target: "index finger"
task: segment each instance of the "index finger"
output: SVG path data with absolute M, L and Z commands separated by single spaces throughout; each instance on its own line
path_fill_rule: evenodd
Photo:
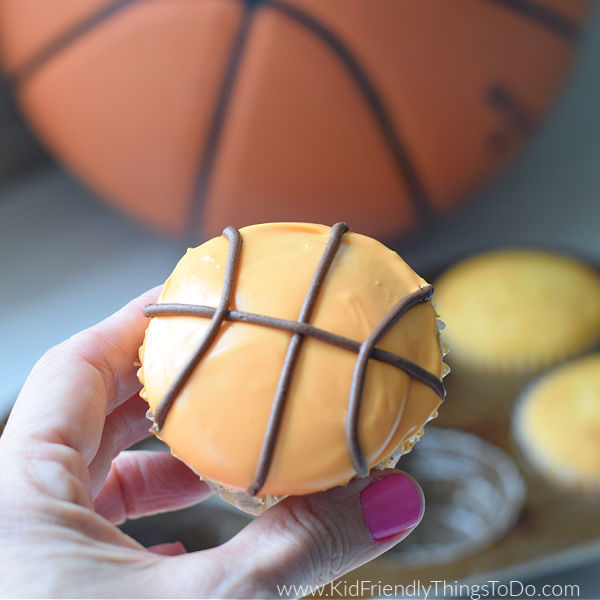
M 148 322 L 142 312 L 143 307 L 157 298 L 160 286 L 136 298 L 116 313 L 94 326 L 75 335 L 46 352 L 34 367 L 18 397 L 3 435 L 14 444 L 48 442 L 66 445 L 78 451 L 87 462 L 92 459 L 98 448 L 106 415 L 141 388 L 136 376 L 137 354 Z

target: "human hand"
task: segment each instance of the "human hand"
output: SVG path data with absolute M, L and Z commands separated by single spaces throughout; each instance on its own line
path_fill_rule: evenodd
M 141 308 L 155 300 L 158 290 L 151 290 L 99 324 L 72 337 L 47 352 L 34 367 L 19 396 L 0 442 L 0 559 L 2 566 L 0 594 L 6 597 L 279 597 L 278 585 L 324 584 L 384 552 L 409 534 L 422 517 L 423 505 L 421 490 L 408 476 L 391 470 L 376 473 L 345 486 L 312 495 L 288 498 L 266 511 L 225 544 L 213 549 L 187 554 L 178 541 L 146 549 L 114 526 L 125 519 L 189 506 L 210 495 L 208 488 L 193 472 L 167 452 L 120 452 L 148 435 L 147 405 L 137 396 L 140 388 L 134 365 L 147 322 Z

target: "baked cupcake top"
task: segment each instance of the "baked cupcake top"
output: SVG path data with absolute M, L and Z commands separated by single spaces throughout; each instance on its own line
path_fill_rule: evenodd
M 515 437 L 531 464 L 555 481 L 578 488 L 600 490 L 600 353 L 594 353 L 561 366 L 542 378 L 528 390 L 516 408 L 514 425 Z
M 202 476 L 232 490 L 246 490 L 255 495 L 305 494 L 346 483 L 361 469 L 349 446 L 349 408 L 358 362 L 366 369 L 356 399 L 356 444 L 368 470 L 398 449 L 407 449 L 418 438 L 425 422 L 434 414 L 444 394 L 440 379 L 443 367 L 435 310 L 430 302 L 431 288 L 395 253 L 373 239 L 346 230 L 342 223 L 333 228 L 303 223 L 276 223 L 245 227 L 238 232 L 229 227 L 225 234 L 187 252 L 166 282 L 156 306 L 147 311 L 152 317 L 140 353 L 140 379 L 160 436 L 177 455 Z M 225 317 L 209 346 L 165 412 L 160 407 L 175 379 L 195 352 L 223 303 L 225 272 L 233 270 L 231 297 L 225 304 Z M 286 397 L 265 471 L 257 482 L 257 467 L 265 459 L 264 446 L 291 342 L 296 336 L 299 346 L 287 383 Z M 313 329 L 298 337 L 284 325 L 298 321 L 305 308 L 309 287 L 313 292 L 314 305 L 307 319 Z M 160 312 L 160 306 L 169 303 L 208 306 L 203 316 Z M 378 340 L 371 334 L 391 314 L 390 329 Z M 314 286 L 324 255 L 330 254 L 331 263 L 322 273 L 322 282 Z M 344 348 L 319 334 L 324 331 L 349 341 Z M 279 326 L 257 322 L 256 314 L 279 319 Z M 369 352 L 359 346 L 371 338 L 378 350 Z M 238 264 L 232 267 L 232 250 L 239 244 Z
M 600 340 L 600 277 L 594 269 L 572 258 L 552 253 L 526 249 L 503 249 L 482 254 L 463 260 L 446 271 L 435 284 L 436 300 L 447 327 L 441 338 L 452 348 L 452 356 L 455 363 L 497 373 L 531 373 L 587 350 Z

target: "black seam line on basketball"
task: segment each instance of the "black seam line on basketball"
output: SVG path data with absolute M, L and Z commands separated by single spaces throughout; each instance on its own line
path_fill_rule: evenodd
M 399 172 L 408 189 L 413 206 L 418 220 L 429 220 L 433 215 L 433 208 L 430 197 L 406 144 L 395 126 L 383 101 L 374 84 L 368 76 L 366 71 L 345 43 L 327 27 L 318 20 L 300 9 L 287 3 L 274 0 L 263 0 L 261 5 L 278 11 L 298 24 L 303 26 L 328 46 L 343 64 L 361 93 L 378 125 L 385 142 Z
M 263 2 L 250 3 L 245 2 L 239 24 L 232 44 L 230 53 L 221 84 L 209 130 L 207 136 L 203 155 L 198 168 L 191 195 L 187 218 L 187 237 L 194 240 L 197 236 L 197 230 L 202 221 L 203 210 L 222 133 L 236 78 L 256 10 Z
M 549 7 L 540 4 L 531 0 L 485 0 L 494 3 L 504 8 L 511 10 L 552 32 L 565 40 L 571 42 L 578 36 L 581 30 L 580 26 L 568 17 L 557 12 Z
M 261 450 L 259 454 L 259 460 L 251 483 L 247 491 L 250 495 L 255 496 L 262 488 L 268 476 L 278 436 L 296 360 L 304 338 L 301 333 L 293 333 L 290 340 L 279 379 Z M 318 294 L 321 288 L 341 243 L 344 233 L 350 229 L 345 223 L 336 223 L 332 228 L 327 242 L 307 291 L 297 320 L 302 323 L 308 322 L 318 298 Z
M 298 333 L 358 354 L 361 344 L 355 340 L 321 329 L 309 324 L 251 313 L 228 309 L 223 320 L 233 322 L 238 322 L 257 325 L 294 333 Z M 397 354 L 374 347 L 369 358 L 398 368 L 431 388 L 443 400 L 445 396 L 445 387 L 439 378 L 435 384 L 428 378 L 430 374 L 427 370 L 415 363 Z M 211 318 L 217 309 L 209 306 L 172 303 L 146 305 L 143 310 L 143 315 L 150 318 L 159 317 L 198 317 Z M 432 290 L 428 298 L 431 298 Z
M 89 32 L 126 8 L 142 0 L 118 0 L 101 8 L 67 29 L 43 47 L 12 73 L 7 75 L 8 81 L 15 86 L 20 86 L 26 81 L 45 64 L 70 45 Z
M 348 448 L 355 448 L 358 452 L 350 456 L 358 477 L 365 477 L 369 473 L 369 468 L 359 442 L 358 430 L 360 401 L 362 395 L 367 365 L 369 360 L 376 345 L 396 322 L 413 306 L 431 299 L 434 287 L 428 285 L 409 294 L 397 302 L 377 325 L 361 345 L 358 354 L 352 378 L 345 428 L 345 432 Z
M 222 234 L 229 240 L 229 246 L 221 298 L 219 304 L 212 317 L 209 325 L 196 349 L 171 384 L 157 407 L 154 417 L 154 427 L 158 431 L 163 427 L 168 413 L 173 403 L 191 376 L 201 359 L 208 350 L 219 332 L 232 298 L 239 258 L 239 249 L 241 245 L 241 237 L 238 231 L 232 227 L 227 227 Z

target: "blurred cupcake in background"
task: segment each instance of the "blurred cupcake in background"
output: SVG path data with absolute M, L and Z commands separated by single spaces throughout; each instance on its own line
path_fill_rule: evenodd
M 526 464 L 539 474 L 556 485 L 573 491 L 589 493 L 600 497 L 600 353 L 594 353 L 565 364 L 546 374 L 526 389 L 515 408 L 513 423 L 513 437 Z
M 523 386 L 542 371 L 593 348 L 600 339 L 600 276 L 595 269 L 571 257 L 532 249 L 499 249 L 467 258 L 448 269 L 435 283 L 437 305 L 447 326 L 442 335 L 443 342 L 453 349 L 450 363 L 454 376 L 448 380 L 448 403 L 439 425 L 467 427 L 494 441 L 505 440 L 510 417 L 510 409 Z

